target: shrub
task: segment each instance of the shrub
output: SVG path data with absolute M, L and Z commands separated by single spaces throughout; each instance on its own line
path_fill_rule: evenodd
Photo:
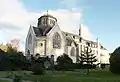
M 101 68 L 104 69 L 105 68 L 105 64 L 101 64 Z
M 65 70 L 72 69 L 73 62 L 71 58 L 66 54 L 64 54 L 60 56 L 57 58 L 57 66 L 56 64 L 55 69 L 60 70 Z
M 41 63 L 37 63 L 33 66 L 32 70 L 33 74 L 38 75 L 44 75 L 45 72 L 42 64 Z
M 13 81 L 14 82 L 23 82 L 21 80 L 21 76 L 15 75 Z
M 8 54 L 0 49 L 0 71 L 4 71 L 8 70 L 6 71 L 11 70 L 11 62 L 8 57 Z
M 110 59 L 110 71 L 115 74 L 120 74 L 120 69 L 119 71 L 120 67 L 120 47 L 118 48 L 111 54 Z

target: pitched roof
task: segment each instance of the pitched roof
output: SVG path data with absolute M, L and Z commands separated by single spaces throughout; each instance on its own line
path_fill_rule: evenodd
M 69 36 L 74 36 L 79 38 L 80 36 L 76 34 L 66 32 L 62 31 L 62 33 L 66 36 L 67 33 L 68 35 Z
M 43 27 L 46 29 L 41 29 L 42 27 L 41 28 L 35 27 L 33 27 L 34 32 L 36 35 L 37 36 L 46 36 L 46 34 L 53 28 L 49 27 Z
M 40 28 L 34 27 L 33 28 L 34 32 L 36 35 L 37 36 L 42 36 L 42 30 Z
M 92 44 L 97 45 L 97 42 L 90 40 L 85 39 L 82 37 L 76 34 L 74 34 L 62 31 L 62 32 L 66 39 L 73 41 L 76 45 L 77 44 L 73 38 L 71 37 L 74 36 L 78 38 L 78 39 L 81 38 L 82 38 L 82 40 L 86 42 L 87 43 L 88 43 Z M 106 50 L 108 49 L 104 48 L 100 43 L 100 48 L 104 50 Z

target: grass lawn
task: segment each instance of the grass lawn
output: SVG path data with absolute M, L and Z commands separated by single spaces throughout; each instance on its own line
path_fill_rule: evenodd
M 1 80 L 0 78 L 0 82 L 11 82 L 6 80 Z
M 45 82 L 120 82 L 120 75 L 115 75 L 110 72 L 108 71 L 110 70 L 105 69 L 103 70 L 94 70 L 90 71 L 90 73 L 87 77 L 86 75 L 82 76 L 81 76 L 80 72 L 81 73 L 80 71 L 76 72 L 69 71 L 63 72 L 55 72 L 47 71 L 45 75 L 44 76 L 36 75 L 32 75 L 31 72 L 21 71 L 13 72 L 22 76 L 22 79 L 26 80 Z M 10 75 L 13 74 L 9 72 L 9 74 L 6 72 L 0 72 L 0 75 Z M 0 82 L 2 82 L 1 80 Z

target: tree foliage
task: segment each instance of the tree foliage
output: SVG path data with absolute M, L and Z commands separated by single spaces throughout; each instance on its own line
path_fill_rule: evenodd
M 5 52 L 7 52 L 7 46 L 2 43 L 1 45 L 0 43 L 0 49 Z
M 97 61 L 96 56 L 93 54 L 91 49 L 88 48 L 90 47 L 86 47 L 86 50 L 84 51 L 82 51 L 81 56 L 79 58 L 80 63 L 83 64 L 85 63 L 92 66 L 94 63 L 95 62 Z
M 14 50 L 18 50 L 20 45 L 19 42 L 20 44 L 20 40 L 16 38 L 12 39 L 7 43 L 7 44 L 11 45 Z
M 5 52 L 0 49 L 0 70 L 2 71 L 7 70 L 11 70 L 11 63 L 8 57 L 6 52 Z
M 110 56 L 110 70 L 111 72 L 116 74 L 120 74 L 120 69 L 119 71 L 120 67 L 120 47 L 118 47 Z
M 96 57 L 92 52 L 91 48 L 90 48 L 87 46 L 83 52 L 82 50 L 81 56 L 79 58 L 81 68 L 86 69 L 87 69 L 87 74 L 89 74 L 89 69 L 94 68 L 95 68 L 95 66 L 94 61 L 95 63 L 97 61 Z
M 0 51 L 0 65 L 1 69 L 0 67 L 1 71 L 2 69 L 5 70 L 9 69 L 10 70 L 19 70 L 17 69 L 23 70 L 21 69 L 27 70 L 28 66 L 29 66 L 29 62 L 23 54 L 24 53 L 17 51 L 19 50 L 14 49 L 11 44 L 6 44 L 7 50 L 6 52 L 5 52 L 1 50 Z
M 22 70 L 27 70 L 29 63 L 29 62 L 23 54 L 22 52 L 12 52 L 9 56 L 8 54 L 10 61 L 11 61 L 13 70 L 22 69 L 20 70 L 24 69 Z
M 33 66 L 32 70 L 33 74 L 38 75 L 44 75 L 45 72 L 43 67 L 42 63 L 40 63 L 36 62 Z
M 68 70 L 72 68 L 73 61 L 72 60 L 68 55 L 64 53 L 63 55 L 59 56 L 58 55 L 57 61 L 57 65 L 56 69 L 61 70 Z

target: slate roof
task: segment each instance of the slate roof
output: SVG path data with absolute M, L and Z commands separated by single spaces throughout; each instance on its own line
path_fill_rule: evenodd
M 75 43 L 76 47 L 77 45 L 77 44 L 73 38 L 72 36 L 74 36 L 78 38 L 78 39 L 81 38 L 82 38 L 82 40 L 86 41 L 84 42 L 90 42 L 88 43 L 97 45 L 97 43 L 96 42 L 84 39 L 83 38 L 78 35 L 66 32 L 62 31 L 63 35 L 65 36 L 66 40 L 70 40 L 70 41 Z M 40 28 L 36 27 L 33 27 L 34 33 L 35 33 L 37 37 L 42 36 L 46 36 L 46 34 L 53 28 L 51 27 L 44 27 L 46 29 L 40 29 L 43 27 Z M 107 48 L 104 48 L 100 43 L 101 49 L 107 50 L 105 49 Z M 66 35 L 67 33 L 67 37 Z
M 57 22 L 57 19 L 53 16 L 49 14 L 45 14 L 38 19 L 39 20 L 44 17 L 49 17 L 55 19 Z
M 53 28 L 49 27 L 43 27 L 46 29 L 42 29 L 37 27 L 33 27 L 34 32 L 36 35 L 37 36 L 46 36 L 46 34 Z
M 89 40 L 87 40 L 83 38 L 78 35 L 66 32 L 62 31 L 62 32 L 66 39 L 70 40 L 74 42 L 76 45 L 76 43 L 72 37 L 73 36 L 77 37 L 77 39 L 82 38 L 82 40 L 86 42 L 87 43 L 88 43 L 92 44 L 97 45 L 97 42 Z M 104 50 L 108 50 L 105 48 L 104 48 L 100 43 L 100 48 Z M 67 33 L 67 37 L 66 35 Z
M 34 27 L 33 28 L 34 32 L 36 35 L 37 36 L 42 36 L 42 30 L 40 28 Z

